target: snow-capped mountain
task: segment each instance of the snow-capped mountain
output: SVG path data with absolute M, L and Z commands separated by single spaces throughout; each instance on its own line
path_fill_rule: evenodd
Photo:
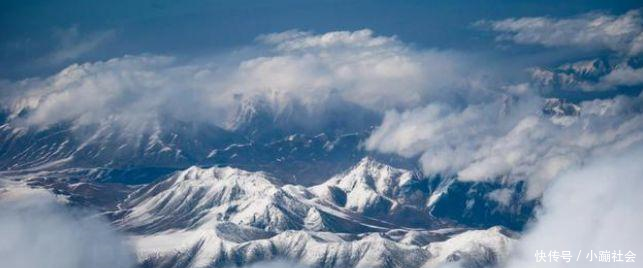
M 564 64 L 552 69 L 539 67 L 530 69 L 531 75 L 534 80 L 542 86 L 567 90 L 572 90 L 589 86 L 589 84 L 597 82 L 600 77 L 609 73 L 615 66 L 611 65 L 606 59 L 592 59 L 577 62 Z
M 113 214 L 117 226 L 131 233 L 140 261 L 154 267 L 204 267 L 248 264 L 253 262 L 284 258 L 315 267 L 433 267 L 444 262 L 461 261 L 477 265 L 485 265 L 500 261 L 513 240 L 509 232 L 497 227 L 486 230 L 472 230 L 455 226 L 430 215 L 428 208 L 431 193 L 426 181 L 413 172 L 384 165 L 369 158 L 365 158 L 351 169 L 318 185 L 308 187 L 280 184 L 279 180 L 262 172 L 250 172 L 228 167 L 203 169 L 194 167 L 178 172 L 169 178 L 140 189 L 130 195 Z
M 380 215 L 372 215 L 372 211 L 379 209 L 378 204 L 357 195 L 347 197 L 348 202 L 338 202 L 338 197 L 329 195 L 323 188 L 338 181 L 336 177 L 323 184 L 307 188 L 299 185 L 289 185 L 277 186 L 282 183 L 277 179 L 262 172 L 250 172 L 228 167 L 219 168 L 215 167 L 206 169 L 193 167 L 175 174 L 168 179 L 149 185 L 134 192 L 121 204 L 122 224 L 125 229 L 159 231 L 177 227 L 190 228 L 214 221 L 227 221 L 237 224 L 242 224 L 271 231 L 312 228 L 317 230 L 351 232 L 375 229 L 386 229 L 397 225 L 371 216 L 385 216 L 394 210 L 383 210 Z M 372 172 L 382 172 L 391 171 L 391 167 L 380 164 L 370 159 L 366 158 L 343 177 L 348 180 L 355 179 L 355 175 L 363 172 L 365 167 L 370 167 Z M 381 180 L 391 180 L 389 174 L 381 174 Z M 400 199 L 412 197 L 411 193 L 401 197 Z M 390 185 L 392 189 L 401 185 Z M 357 207 L 347 206 L 349 202 Z M 372 168 L 379 165 L 379 170 Z
M 355 166 L 347 172 L 336 176 L 321 184 L 310 188 L 317 196 L 334 205 L 366 216 L 380 218 L 392 222 L 403 222 L 408 226 L 418 225 L 425 226 L 435 224 L 436 220 L 431 217 L 427 210 L 430 191 L 427 180 L 422 178 L 420 174 L 406 170 L 394 168 L 375 161 L 370 158 L 364 158 Z
M 581 110 L 579 105 L 565 101 L 564 99 L 554 98 L 546 99 L 544 106 L 542 110 L 544 114 L 555 117 L 574 116 L 578 116 Z
M 227 167 L 204 169 L 193 167 L 176 174 L 168 179 L 141 189 L 135 192 L 121 205 L 123 217 L 120 221 L 125 229 L 147 232 L 155 232 L 179 228 L 190 229 L 215 222 L 228 222 L 263 229 L 267 232 L 274 232 L 295 229 L 302 229 L 318 221 L 314 228 L 322 228 L 327 231 L 353 231 L 370 228 L 353 221 L 346 215 L 341 217 L 327 212 L 342 213 L 316 205 L 310 194 L 305 188 L 293 186 L 277 187 L 275 179 L 260 172 L 249 172 Z M 343 230 L 347 227 L 352 227 L 352 230 Z
M 25 181 L 33 187 L 44 187 L 67 197 L 71 204 L 94 207 L 106 213 L 118 228 L 128 233 L 143 267 L 221 267 L 284 258 L 314 267 L 433 267 L 446 262 L 460 261 L 468 267 L 480 267 L 501 261 L 514 240 L 512 232 L 497 225 L 520 231 L 530 216 L 533 205 L 520 199 L 522 187 L 483 182 L 462 182 L 454 178 L 426 177 L 412 168 L 415 160 L 367 153 L 358 146 L 369 134 L 370 129 L 354 132 L 291 133 L 276 129 L 257 129 L 246 126 L 259 126 L 256 120 L 266 120 L 261 110 L 242 110 L 243 117 L 234 131 L 206 124 L 188 123 L 169 119 L 140 126 L 144 131 L 131 130 L 125 125 L 109 120 L 100 125 L 79 126 L 72 123 L 63 123 L 43 128 L 21 127 L 7 119 L 0 128 L 2 177 Z M 562 103 L 551 103 L 552 112 L 567 109 Z M 375 160 L 386 159 L 386 163 L 396 163 L 409 169 L 397 168 Z M 503 199 L 515 200 L 515 205 L 507 206 Z M 488 193 L 502 191 L 501 199 Z
M 423 192 L 417 186 L 422 183 L 421 175 L 405 170 L 395 168 L 385 165 L 367 157 L 362 159 L 356 166 L 345 173 L 336 176 L 322 184 L 311 188 L 314 192 L 325 197 L 336 204 L 354 211 L 365 213 L 374 206 L 378 206 L 378 202 L 388 202 L 387 206 L 399 206 L 407 203 L 413 205 L 419 205 L 423 203 L 422 199 L 426 199 Z M 344 198 L 338 197 L 338 194 L 344 196 Z M 413 198 L 413 200 L 406 200 L 406 198 Z
M 122 182 L 128 184 L 146 183 L 193 165 L 226 165 L 256 171 L 262 170 L 278 175 L 285 180 L 302 184 L 316 183 L 346 168 L 366 154 L 358 148 L 359 141 L 368 135 L 368 131 L 327 134 L 323 132 L 313 134 L 299 133 L 295 134 L 266 130 L 260 138 L 243 132 L 230 131 L 209 124 L 181 122 L 169 118 L 162 121 L 149 122 L 147 126 L 136 126 L 135 130 L 114 120 L 107 120 L 99 125 L 78 126 L 71 123 L 62 123 L 43 128 L 21 126 L 12 121 L 5 121 L 0 127 L 0 170 L 19 172 L 43 170 L 51 171 L 71 168 L 78 169 L 84 168 L 89 170 L 100 169 L 104 176 L 94 178 L 103 182 Z
M 206 149 L 235 141 L 234 137 L 219 128 L 205 124 L 188 123 L 172 120 L 150 122 L 144 126 L 133 126 L 125 125 L 118 121 L 109 119 L 98 125 L 75 125 L 71 123 L 62 123 L 43 128 L 22 126 L 11 122 L 3 124 L 0 129 L 1 150 L 2 160 L 0 164 L 2 168 L 9 170 L 40 169 L 50 169 L 64 167 L 110 167 L 122 169 L 129 167 L 155 167 L 180 168 L 199 160 L 210 151 Z
M 178 233 L 164 233 L 153 236 L 141 236 L 133 238 L 144 267 L 213 267 L 240 266 L 268 260 L 289 259 L 311 267 L 437 267 L 448 262 L 459 262 L 465 267 L 486 267 L 505 260 L 515 240 L 501 228 L 497 227 L 485 230 L 455 230 L 415 231 L 395 230 L 387 232 L 354 235 L 323 232 L 299 231 L 287 231 L 271 236 L 258 230 L 227 224 L 220 224 L 207 230 L 196 230 Z M 243 240 L 251 237 L 256 240 Z M 418 240 L 431 242 L 419 243 Z
M 626 73 L 639 68 L 643 65 L 640 57 L 630 57 L 626 58 L 599 58 L 579 61 L 571 63 L 567 63 L 551 68 L 537 67 L 529 69 L 531 76 L 533 82 L 544 90 L 547 95 L 551 95 L 551 93 L 562 94 L 576 91 L 593 92 L 607 89 L 626 92 L 636 85 L 620 84 L 613 84 L 605 85 L 604 80 L 610 80 L 624 72 Z M 634 90 L 633 93 L 638 91 Z

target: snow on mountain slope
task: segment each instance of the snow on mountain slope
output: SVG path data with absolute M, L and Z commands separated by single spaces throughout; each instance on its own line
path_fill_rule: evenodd
M 386 205 L 399 205 L 399 203 L 412 203 L 417 204 L 419 200 L 406 200 L 406 198 L 415 197 L 413 193 L 409 194 L 409 191 L 417 190 L 418 198 L 422 195 L 421 190 L 411 188 L 421 182 L 416 175 L 409 171 L 394 168 L 377 162 L 369 158 L 364 158 L 353 168 L 346 173 L 334 177 L 322 184 L 311 188 L 313 192 L 351 210 L 363 213 L 373 206 L 377 206 L 377 202 L 386 202 Z M 338 200 L 332 192 L 336 190 L 343 191 L 346 196 L 345 200 Z
M 194 228 L 210 221 L 227 221 L 272 230 L 300 229 L 302 225 L 301 219 L 308 213 L 308 207 L 274 185 L 267 176 L 262 173 L 253 173 L 231 168 L 218 168 L 202 169 L 195 166 L 174 175 L 169 179 L 136 192 L 126 200 L 124 205 L 130 208 L 123 219 L 125 228 L 142 228 L 152 232 L 172 228 Z
M 576 119 L 580 114 L 581 110 L 580 106 L 576 104 L 567 102 L 563 99 L 554 98 L 550 98 L 545 100 L 546 101 L 542 110 L 543 114 L 550 116 L 550 120 L 554 123 L 559 125 L 568 126 L 574 123 Z
M 506 260 L 514 242 L 513 234 L 506 231 L 500 227 L 493 227 L 486 230 L 472 230 L 458 234 L 445 241 L 430 243 L 426 248 L 432 253 L 433 257 L 425 266 L 432 267 L 447 262 L 459 262 L 464 267 L 483 267 L 493 263 L 501 263 Z
M 249 172 L 229 167 L 202 169 L 195 166 L 172 176 L 166 180 L 150 185 L 131 194 L 121 205 L 119 224 L 126 229 L 141 232 L 155 232 L 175 229 L 196 228 L 214 222 L 230 222 L 241 225 L 245 225 L 270 231 L 297 230 L 306 228 L 308 226 L 316 230 L 337 231 L 351 231 L 372 229 L 369 225 L 356 222 L 348 215 L 332 208 L 326 208 L 310 199 L 315 199 L 305 188 L 292 186 L 279 187 L 274 183 L 278 180 L 260 172 Z
M 188 167 L 190 163 L 201 161 L 211 148 L 235 141 L 233 136 L 218 128 L 204 124 L 197 124 L 168 120 L 148 122 L 144 125 L 123 125 L 119 120 L 107 118 L 101 124 L 76 126 L 71 123 L 60 123 L 45 128 L 25 127 L 11 122 L 0 126 L 0 170 L 48 170 L 70 168 L 108 168 L 119 169 L 157 167 L 173 169 Z M 137 181 L 128 181 L 129 184 Z
M 333 177 L 324 183 L 310 188 L 310 190 L 323 199 L 339 207 L 367 216 L 385 219 L 393 222 L 425 227 L 433 224 L 437 224 L 438 220 L 430 217 L 427 208 L 430 192 L 427 179 L 423 178 L 418 174 L 408 170 L 398 169 L 378 162 L 368 157 L 363 159 L 349 171 Z
M 366 158 L 347 172 L 332 178 L 324 183 L 310 188 L 292 185 L 278 186 L 278 180 L 262 172 L 249 172 L 229 167 L 204 169 L 195 167 L 179 172 L 167 179 L 137 190 L 119 205 L 119 210 L 114 213 L 116 225 L 132 234 L 131 239 L 136 248 L 141 262 L 150 267 L 200 267 L 240 265 L 279 258 L 285 258 L 315 267 L 421 267 L 425 264 L 431 267 L 443 262 L 465 259 L 474 263 L 488 264 L 498 261 L 505 244 L 509 244 L 512 239 L 498 229 L 491 229 L 484 233 L 473 233 L 464 238 L 460 236 L 474 231 L 463 229 L 445 229 L 434 231 L 437 224 L 427 223 L 422 228 L 409 229 L 405 223 L 423 217 L 419 214 L 404 214 L 396 207 L 406 207 L 417 212 L 416 205 L 425 206 L 428 196 L 421 186 L 422 179 L 409 171 L 394 168 Z M 430 246 L 441 241 L 446 244 L 439 247 Z M 462 241 L 471 239 L 478 247 Z
M 114 170 L 110 175 L 99 180 L 103 181 L 136 184 L 147 183 L 194 165 L 225 165 L 252 171 L 264 171 L 272 173 L 289 182 L 304 185 L 316 184 L 345 169 L 364 156 L 365 152 L 358 149 L 358 143 L 368 135 L 367 131 L 337 132 L 333 133 L 315 132 L 311 133 L 282 131 L 266 125 L 262 133 L 256 133 L 252 130 L 239 130 L 233 132 L 207 124 L 176 121 L 170 118 L 135 126 L 124 125 L 115 119 L 107 119 L 100 124 L 77 126 L 71 122 L 55 124 L 45 128 L 26 127 L 13 122 L 4 122 L 0 110 L 0 170 L 17 172 L 77 168 L 97 168 Z
M 631 57 L 623 58 L 605 57 L 564 64 L 553 68 L 546 68 L 538 67 L 530 69 L 532 81 L 538 86 L 542 88 L 547 95 L 554 93 L 560 96 L 566 96 L 571 97 L 576 95 L 570 94 L 563 94 L 567 91 L 584 91 L 584 93 L 606 91 L 618 91 L 622 94 L 638 94 L 640 83 L 635 82 L 635 80 L 628 80 L 614 79 L 614 77 L 620 77 L 630 75 L 635 76 L 636 70 L 640 70 L 642 65 L 640 57 Z M 600 94 L 589 94 L 600 97 Z
M 587 87 L 592 83 L 596 82 L 602 76 L 610 72 L 615 66 L 610 65 L 605 59 L 593 59 L 573 63 L 565 64 L 552 69 L 540 68 L 535 68 L 531 69 L 531 75 L 533 80 L 542 86 L 559 88 L 567 90 Z
M 233 265 L 245 265 L 262 261 L 278 259 L 288 259 L 312 267 L 436 267 L 447 262 L 463 262 L 472 267 L 484 267 L 503 261 L 514 242 L 514 238 L 510 237 L 499 228 L 493 228 L 486 230 L 463 230 L 445 235 L 440 235 L 440 230 L 425 232 L 441 239 L 418 245 L 395 241 L 385 233 L 345 234 L 299 230 L 290 230 L 270 237 L 243 242 L 227 240 L 218 229 L 214 229 L 178 232 L 132 237 L 142 262 L 154 267 L 221 267 Z M 396 230 L 396 232 L 408 233 L 408 231 Z

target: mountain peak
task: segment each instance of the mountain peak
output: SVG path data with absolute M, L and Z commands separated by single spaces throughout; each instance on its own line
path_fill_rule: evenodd
M 415 174 L 411 171 L 403 169 L 400 169 L 381 163 L 370 157 L 364 157 L 352 168 L 345 173 L 330 179 L 327 183 L 335 184 L 344 189 L 354 188 L 359 185 L 370 189 L 379 193 L 389 193 L 394 190 L 393 188 L 399 187 L 407 183 L 416 178 Z
M 138 234 L 135 240 L 136 246 L 148 261 L 161 263 L 166 257 L 171 264 L 176 258 L 189 257 L 186 249 L 198 255 L 194 267 L 201 267 L 225 259 L 222 249 L 241 257 L 236 261 L 251 262 L 268 254 L 296 259 L 311 265 L 320 264 L 315 254 L 318 249 L 331 253 L 333 260 L 351 266 L 371 266 L 390 265 L 391 257 L 396 258 L 395 263 L 411 264 L 405 256 L 411 254 L 414 263 L 448 262 L 453 256 L 483 260 L 508 243 L 503 234 L 498 232 L 459 234 L 464 231 L 433 232 L 426 228 L 443 228 L 440 222 L 421 209 L 428 199 L 425 179 L 417 176 L 411 171 L 392 167 L 367 157 L 361 160 L 350 169 L 320 185 L 308 188 L 294 185 L 277 186 L 272 183 L 272 178 L 261 172 L 251 172 L 229 167 L 204 168 L 193 166 L 166 179 L 143 188 L 133 194 L 120 206 L 122 218 L 116 222 L 120 227 Z M 161 240 L 168 241 L 167 250 L 159 252 L 157 248 L 148 246 Z M 311 256 L 294 256 L 292 252 L 311 252 Z M 406 227 L 421 228 L 425 231 L 410 233 Z M 471 237 L 476 248 L 461 242 Z M 431 243 L 438 243 L 432 248 Z
M 311 191 L 340 207 L 367 215 L 391 215 L 403 211 L 405 206 L 424 207 L 428 193 L 422 178 L 410 170 L 400 169 L 381 163 L 369 157 L 365 157 L 349 170 L 332 178 L 320 185 L 311 187 Z
M 564 64 L 558 67 L 558 70 L 566 72 L 575 74 L 581 76 L 593 76 L 602 74 L 608 71 L 610 67 L 608 63 L 603 59 L 598 58 L 594 59 L 580 61 L 572 63 Z
M 215 222 L 224 220 L 239 224 L 246 224 L 258 228 L 281 229 L 287 229 L 298 224 L 291 220 L 293 214 L 305 214 L 308 209 L 294 200 L 281 189 L 272 183 L 274 179 L 261 172 L 251 172 L 229 167 L 220 168 L 214 167 L 205 169 L 194 166 L 176 173 L 168 179 L 141 189 L 131 195 L 121 208 L 125 210 L 124 220 L 126 229 L 158 231 L 175 228 L 197 227 L 209 222 Z
M 567 100 L 556 98 L 549 98 L 545 100 L 545 103 L 542 109 L 543 113 L 547 115 L 554 116 L 577 116 L 580 114 L 581 110 L 580 106 L 576 104 L 565 101 Z

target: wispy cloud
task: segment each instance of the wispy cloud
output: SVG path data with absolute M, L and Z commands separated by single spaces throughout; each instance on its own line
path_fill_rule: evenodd
M 115 30 L 110 30 L 87 33 L 80 32 L 78 26 L 73 26 L 65 29 L 54 29 L 53 34 L 54 40 L 57 44 L 54 50 L 39 60 L 41 62 L 48 64 L 59 64 L 73 61 L 78 59 L 99 48 L 115 36 Z
M 498 40 L 503 41 L 510 41 L 520 44 L 537 44 L 549 47 L 569 46 L 589 49 L 607 49 L 625 54 L 636 55 L 643 52 L 643 21 L 640 10 L 632 10 L 624 14 L 618 16 L 602 13 L 591 13 L 572 18 L 530 17 L 516 18 L 494 21 L 480 21 L 476 25 L 487 27 L 494 31 L 499 33 Z

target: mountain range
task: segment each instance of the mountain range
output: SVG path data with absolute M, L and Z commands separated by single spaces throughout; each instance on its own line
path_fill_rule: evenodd
M 430 212 L 439 202 L 442 194 L 428 191 L 426 181 L 410 171 L 391 167 L 365 157 L 352 168 L 318 185 L 307 187 L 287 184 L 278 186 L 279 180 L 262 172 L 250 172 L 228 167 L 207 169 L 192 167 L 176 173 L 168 178 L 143 187 L 130 194 L 111 214 L 115 225 L 130 233 L 140 261 L 147 267 L 221 267 L 232 264 L 243 265 L 261 261 L 287 259 L 312 267 L 432 267 L 450 261 L 459 261 L 467 267 L 478 267 L 492 264 L 504 258 L 515 239 L 514 233 L 500 226 L 480 230 L 472 229 L 449 220 L 436 218 Z
M 284 128 L 276 117 L 256 109 L 244 109 L 232 128 L 222 128 L 213 125 L 183 122 L 169 118 L 151 122 L 134 130 L 115 119 L 96 125 L 80 126 L 71 122 L 40 128 L 18 125 L 15 115 L 4 113 L 0 133 L 0 176 L 6 179 L 24 182 L 32 187 L 44 188 L 66 198 L 70 206 L 91 207 L 109 218 L 113 225 L 127 235 L 142 267 L 213 267 L 242 266 L 260 262 L 285 259 L 312 267 L 434 267 L 449 262 L 457 262 L 465 267 L 485 267 L 503 260 L 522 229 L 530 219 L 539 201 L 525 199 L 526 186 L 523 182 L 507 184 L 501 181 L 474 182 L 458 180 L 455 176 L 425 176 L 417 166 L 417 159 L 375 153 L 364 150 L 361 144 L 370 134 L 373 126 L 338 127 L 332 132 Z M 579 115 L 577 105 L 558 99 L 549 99 L 542 111 L 553 118 Z

